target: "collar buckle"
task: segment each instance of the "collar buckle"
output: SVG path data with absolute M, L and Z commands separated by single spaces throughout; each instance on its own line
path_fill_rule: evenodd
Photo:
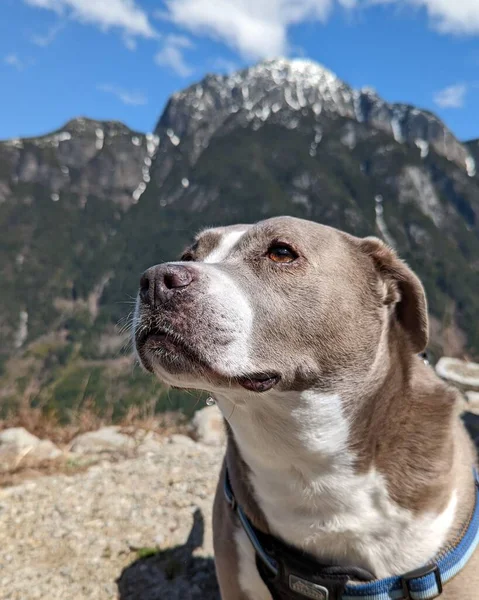
M 405 600 L 414 600 L 412 593 L 421 593 L 411 589 L 411 582 L 418 579 L 422 579 L 430 575 L 434 575 L 437 588 L 438 591 L 436 596 L 433 596 L 434 599 L 442 594 L 443 590 L 442 580 L 438 565 L 434 563 L 434 564 L 425 566 L 407 573 L 401 577 L 402 587 Z
M 293 574 L 290 574 L 288 583 L 291 591 L 298 593 L 303 596 L 309 598 L 316 600 L 329 600 L 329 592 L 327 588 L 318 584 L 312 582 L 299 577 Z

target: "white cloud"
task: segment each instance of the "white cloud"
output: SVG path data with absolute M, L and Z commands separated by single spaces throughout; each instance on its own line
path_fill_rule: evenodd
M 196 34 L 211 36 L 222 41 L 248 59 L 253 59 L 277 56 L 288 52 L 288 28 L 295 24 L 306 21 L 316 21 L 325 22 L 336 4 L 350 9 L 357 5 L 357 0 L 166 0 L 167 17 L 176 24 Z M 165 18 L 164 11 L 156 16 Z
M 185 36 L 173 34 L 170 34 L 165 37 L 163 41 L 163 46 L 155 56 L 155 61 L 158 65 L 168 67 L 174 70 L 180 77 L 187 77 L 193 73 L 193 69 L 188 65 L 184 56 L 184 50 L 193 48 L 191 40 Z
M 396 5 L 402 9 L 415 7 L 426 10 L 433 26 L 442 33 L 479 34 L 479 0 L 165 0 L 165 10 L 158 11 L 155 16 L 162 19 L 167 19 L 179 26 L 197 35 L 204 35 L 221 41 L 248 60 L 275 56 L 292 53 L 288 38 L 289 29 L 296 24 L 304 22 L 326 22 L 336 6 L 348 10 L 366 8 L 379 4 Z M 170 50 L 165 53 L 165 59 L 178 60 L 178 53 Z
M 462 108 L 464 105 L 465 99 L 468 89 L 467 84 L 457 84 L 445 88 L 437 92 L 434 96 L 434 101 L 440 108 Z
M 118 98 L 122 102 L 127 105 L 134 106 L 146 105 L 148 103 L 148 99 L 142 92 L 125 90 L 117 86 L 109 84 L 102 84 L 97 87 L 100 91 L 111 94 Z
M 426 9 L 429 16 L 435 29 L 443 33 L 468 34 L 479 34 L 479 4 L 478 0 L 366 0 L 370 4 L 398 4 L 403 8 L 405 3 L 421 8 Z
M 16 54 L 12 53 L 4 57 L 4 63 L 18 70 L 19 71 L 23 71 L 27 66 L 27 64 L 22 60 Z
M 156 34 L 150 23 L 146 12 L 137 5 L 134 0 L 23 0 L 27 5 L 54 11 L 59 14 L 65 14 L 78 21 L 91 24 L 106 30 L 113 28 L 119 28 L 130 36 L 141 36 L 147 38 L 154 38 Z
M 30 39 L 32 43 L 40 47 L 46 47 L 50 45 L 56 38 L 60 31 L 64 28 L 65 24 L 62 22 L 55 25 L 48 29 L 46 33 L 42 35 L 38 34 L 33 34 Z

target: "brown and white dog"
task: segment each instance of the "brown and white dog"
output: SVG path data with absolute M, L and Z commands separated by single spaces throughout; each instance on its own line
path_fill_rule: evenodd
M 211 229 L 201 232 L 179 261 L 154 266 L 143 274 L 135 315 L 135 347 L 142 366 L 173 387 L 204 389 L 214 395 L 227 423 L 228 443 L 225 460 L 235 495 L 253 525 L 306 552 L 324 563 L 359 566 L 379 578 L 402 574 L 426 564 L 455 539 L 472 515 L 475 495 L 472 474 L 476 453 L 458 416 L 455 395 L 416 354 L 425 348 L 428 336 L 427 308 L 423 287 L 414 273 L 384 244 L 376 238 L 359 239 L 332 228 L 291 217 L 278 217 L 255 224 Z M 271 595 L 257 571 L 254 550 L 223 495 L 223 473 L 214 505 L 214 541 L 217 572 L 223 600 L 271 600 Z M 477 550 L 461 573 L 444 587 L 442 598 L 449 600 L 473 600 L 479 598 L 479 554 Z

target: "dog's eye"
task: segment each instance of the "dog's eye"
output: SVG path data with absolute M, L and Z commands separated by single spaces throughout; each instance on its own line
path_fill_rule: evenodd
M 279 263 L 292 263 L 298 258 L 298 254 L 291 248 L 285 244 L 273 244 L 268 250 L 267 257 L 274 262 Z
M 185 262 L 190 261 L 194 261 L 195 259 L 195 253 L 198 248 L 198 242 L 196 242 L 182 254 L 180 258 L 180 261 Z

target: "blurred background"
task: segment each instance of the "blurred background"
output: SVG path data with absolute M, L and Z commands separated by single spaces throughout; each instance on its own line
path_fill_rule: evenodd
M 418 272 L 427 288 L 431 320 L 431 356 L 473 359 L 479 356 L 479 152 L 479 3 L 469 0 L 201 0 L 0 0 L 0 211 L 0 416 L 4 424 L 22 424 L 38 432 L 58 424 L 84 430 L 112 422 L 126 423 L 166 413 L 165 424 L 183 422 L 202 402 L 186 392 L 168 391 L 134 365 L 129 346 L 129 325 L 140 274 L 146 267 L 176 257 L 197 230 L 207 225 L 249 222 L 285 213 L 316 220 L 361 236 L 373 234 L 384 238 Z

